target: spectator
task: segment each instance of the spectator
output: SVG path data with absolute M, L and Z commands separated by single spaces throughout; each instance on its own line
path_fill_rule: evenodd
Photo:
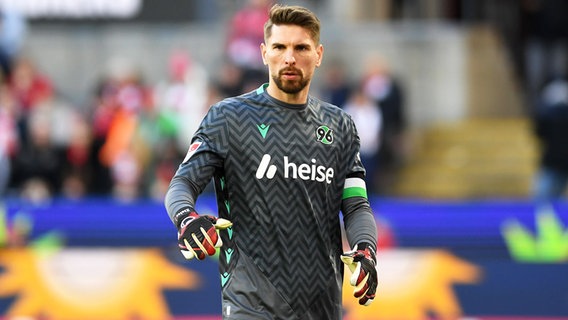
M 540 94 L 540 98 L 535 117 L 535 131 L 541 145 L 540 167 L 536 176 L 533 193 L 537 204 L 546 204 L 557 200 L 561 197 L 568 183 L 568 81 L 565 76 L 561 78 L 556 78 L 546 84 Z
M 33 61 L 25 57 L 20 57 L 15 61 L 9 81 L 10 89 L 14 95 L 20 110 L 18 122 L 19 132 L 20 138 L 23 144 L 27 142 L 27 121 L 33 109 L 47 100 L 52 98 L 54 93 L 52 83 L 50 79 L 38 71 Z
M 134 143 L 130 143 L 126 147 L 118 152 L 113 160 L 111 167 L 111 170 L 113 182 L 112 194 L 117 200 L 126 201 L 130 201 L 135 199 L 140 196 L 143 169 L 139 160 L 136 156 L 136 152 Z
M 352 91 L 351 85 L 347 74 L 343 62 L 339 60 L 332 60 L 328 62 L 329 66 L 325 71 L 323 80 L 324 82 L 320 94 L 323 99 L 328 101 L 333 104 L 341 107 L 346 105 L 347 101 L 351 95 Z
M 20 194 L 25 198 L 34 202 L 41 202 L 46 201 L 58 192 L 61 181 L 61 166 L 62 162 L 61 151 L 51 142 L 51 125 L 49 119 L 49 115 L 42 109 L 37 109 L 30 114 L 28 132 L 29 142 L 21 146 L 14 158 L 13 175 L 13 185 L 20 190 Z
M 268 18 L 268 10 L 273 2 L 269 0 L 247 0 L 245 7 L 235 13 L 230 22 L 226 51 L 230 61 L 245 69 L 263 69 L 263 64 L 259 50 L 259 46 L 264 40 L 264 24 Z
M 0 147 L 0 196 L 3 196 L 5 194 L 9 181 L 10 177 L 11 169 L 10 159 L 6 152 Z M 0 130 L 2 130 L 1 127 Z M 1 123 L 0 126 L 2 125 Z
M 523 24 L 522 29 L 524 37 L 524 48 L 525 68 L 524 73 L 526 80 L 528 97 L 532 104 L 538 99 L 540 86 L 551 76 L 559 76 L 568 72 L 568 1 L 562 0 L 529 0 L 531 1 L 520 1 L 520 12 L 523 14 L 522 19 Z
M 0 88 L 0 195 L 3 195 L 7 191 L 11 170 L 11 162 L 13 157 L 17 150 L 18 144 L 17 125 L 16 127 L 17 115 L 16 117 L 17 107 L 16 102 L 12 94 L 7 85 L 1 83 Z
M 10 78 L 14 61 L 21 52 L 22 47 L 27 31 L 27 22 L 21 14 L 13 10 L 4 9 L 0 11 L 0 70 L 5 78 Z
M 77 122 L 81 117 L 76 107 L 55 94 L 50 97 L 46 97 L 31 110 L 30 118 L 37 117 L 44 117 L 45 124 L 48 128 L 50 145 L 60 154 L 60 160 L 57 184 L 53 184 L 54 181 L 50 181 L 50 189 L 53 195 L 60 195 L 62 191 L 64 196 L 68 196 L 74 198 L 83 197 L 86 193 L 87 181 L 81 181 L 80 176 L 89 174 L 85 171 L 80 171 L 84 168 L 74 171 L 76 174 L 70 175 L 70 172 L 66 171 L 68 163 L 78 165 L 81 157 L 82 156 L 77 148 L 78 140 L 78 135 L 86 134 L 79 129 Z M 72 188 L 68 184 L 73 181 L 75 181 Z M 74 155 L 69 153 L 70 150 L 74 151 Z
M 147 112 L 153 108 L 152 92 L 144 82 L 140 73 L 127 64 L 122 64 L 121 60 L 115 60 L 120 64 L 113 64 L 111 71 L 111 77 L 103 84 L 101 92 L 102 95 L 98 101 L 100 103 L 95 111 L 95 123 L 99 126 L 96 132 L 101 143 L 98 156 L 102 165 L 109 170 L 112 185 L 111 189 L 113 196 L 120 200 L 129 201 L 140 196 L 140 192 L 144 190 L 142 174 L 147 168 L 149 154 L 148 143 L 139 133 L 141 114 Z
M 90 125 L 83 117 L 77 116 L 69 123 L 71 130 L 69 142 L 65 149 L 63 170 L 62 195 L 68 198 L 75 199 L 84 197 L 95 192 L 92 188 L 93 185 L 96 162 L 94 154 L 92 134 L 92 129 Z
M 173 139 L 162 141 L 162 145 L 157 153 L 155 153 L 154 165 L 151 171 L 152 178 L 149 184 L 149 197 L 156 200 L 163 201 L 171 180 L 173 177 L 180 163 L 183 159 L 183 155 L 178 151 L 176 143 Z
M 361 90 L 357 90 L 352 94 L 347 103 L 343 108 L 353 119 L 356 125 L 361 142 L 360 151 L 361 160 L 366 170 L 366 180 L 367 188 L 370 193 L 374 193 L 378 192 L 376 185 L 377 178 L 376 174 L 379 162 L 379 152 L 381 145 L 382 116 L 380 108 L 375 104 L 373 100 L 364 94 Z
M 95 89 L 92 110 L 88 113 L 87 118 L 92 131 L 92 152 L 91 156 L 95 158 L 92 160 L 93 166 L 93 179 L 91 187 L 94 194 L 99 195 L 109 195 L 112 188 L 112 180 L 109 165 L 101 160 L 99 156 L 104 145 L 115 114 L 119 107 L 116 97 L 118 89 L 118 81 L 112 77 L 106 77 L 101 79 Z
M 228 60 L 223 63 L 217 72 L 217 76 L 215 80 L 215 85 L 221 97 L 226 98 L 226 97 L 237 96 L 244 92 L 242 81 L 243 76 L 243 70 L 238 66 L 231 61 Z
M 237 11 L 232 18 L 228 29 L 229 33 L 227 39 L 226 50 L 226 55 L 230 63 L 236 65 L 241 71 L 241 75 L 240 80 L 241 86 L 239 94 L 252 90 L 265 82 L 267 75 L 259 50 L 259 46 L 264 40 L 263 30 L 264 24 L 268 18 L 268 10 L 272 4 L 272 0 L 247 0 L 245 5 L 242 9 Z
M 113 187 L 113 195 L 119 198 L 131 199 L 138 196 L 138 185 L 140 178 L 141 169 L 134 152 L 133 144 L 137 126 L 137 120 L 136 115 L 125 108 L 121 107 L 114 115 L 105 141 L 100 150 L 99 159 L 104 165 L 110 169 Z
M 33 61 L 25 57 L 21 57 L 15 61 L 12 74 L 10 80 L 11 88 L 25 112 L 29 112 L 33 108 L 53 96 L 53 86 L 51 80 L 40 72 Z
M 405 143 L 404 138 L 404 132 L 406 125 L 404 102 L 404 95 L 401 86 L 390 70 L 386 61 L 381 56 L 372 56 L 366 63 L 364 70 L 368 70 L 363 82 L 363 92 L 374 101 L 380 108 L 383 119 L 381 149 L 380 148 L 379 159 L 378 180 L 380 185 L 378 187 L 380 193 L 388 193 L 388 186 L 392 185 L 396 172 L 400 165 L 404 154 Z
M 178 148 L 181 152 L 185 152 L 189 146 L 189 142 L 186 136 L 191 136 L 197 130 L 200 120 L 207 111 L 208 79 L 208 75 L 206 71 L 197 61 L 193 60 L 187 52 L 181 51 L 173 51 L 170 57 L 168 68 L 168 79 L 157 84 L 154 90 L 156 108 L 157 115 L 160 119 L 162 124 L 162 133 L 166 139 L 168 135 L 173 135 L 177 141 Z

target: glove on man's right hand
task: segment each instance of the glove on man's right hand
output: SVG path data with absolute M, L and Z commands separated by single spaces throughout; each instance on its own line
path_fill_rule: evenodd
M 198 215 L 197 213 L 186 208 L 181 210 L 176 214 L 176 218 L 181 219 L 178 229 L 178 245 L 184 257 L 189 260 L 196 257 L 200 260 L 205 259 L 206 255 L 213 256 L 216 252 L 216 248 L 222 247 L 222 241 L 215 229 L 226 229 L 232 226 L 231 222 L 225 219 L 219 218 L 209 215 Z

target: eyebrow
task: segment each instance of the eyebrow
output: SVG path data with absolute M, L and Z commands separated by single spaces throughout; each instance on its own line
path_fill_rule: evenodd
M 300 47 L 307 48 L 311 48 L 312 46 L 311 44 L 304 42 L 296 44 L 292 45 L 296 48 Z M 289 45 L 287 45 L 283 43 L 277 42 L 273 42 L 270 47 L 283 46 L 287 47 Z

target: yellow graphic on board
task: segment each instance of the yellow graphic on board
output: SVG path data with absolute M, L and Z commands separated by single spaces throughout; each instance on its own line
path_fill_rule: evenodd
M 162 293 L 164 288 L 195 289 L 200 286 L 198 275 L 168 261 L 158 249 L 120 249 L 94 248 L 64 249 L 49 255 L 42 255 L 28 248 L 0 249 L 0 267 L 5 268 L 0 274 L 0 297 L 17 297 L 6 314 L 7 318 L 20 317 L 65 320 L 106 320 L 143 319 L 168 319 L 170 314 L 167 303 Z
M 358 305 L 358 300 L 352 296 L 353 288 L 349 283 L 350 271 L 346 270 L 343 292 L 343 303 L 346 313 L 344 320 L 417 320 L 430 319 L 434 314 L 436 319 L 459 319 L 462 314 L 461 307 L 452 287 L 456 283 L 472 284 L 478 281 L 480 276 L 479 268 L 442 250 L 412 250 L 391 249 L 381 251 L 377 254 L 379 283 L 375 300 L 371 305 L 366 307 Z

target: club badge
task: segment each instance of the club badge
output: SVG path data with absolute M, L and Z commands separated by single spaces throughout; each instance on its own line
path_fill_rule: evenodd
M 322 125 L 317 128 L 315 132 L 317 141 L 327 145 L 331 144 L 333 141 L 333 130 L 328 127 L 324 125 Z

